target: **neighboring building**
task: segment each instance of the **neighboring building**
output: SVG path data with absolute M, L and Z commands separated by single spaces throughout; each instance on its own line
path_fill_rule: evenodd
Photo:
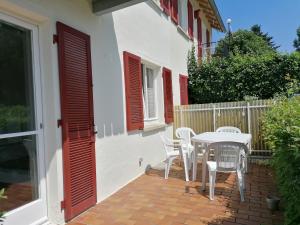
M 0 0 L 0 188 L 6 188 L 7 200 L 1 200 L 0 209 L 7 211 L 4 225 L 14 225 L 41 224 L 48 221 L 58 224 L 63 224 L 88 208 L 108 197 L 125 185 L 145 172 L 146 167 L 160 163 L 165 156 L 160 139 L 160 134 L 172 136 L 173 104 L 188 104 L 187 83 L 187 53 L 194 42 L 199 48 L 199 58 L 202 50 L 198 42 L 205 43 L 210 42 L 213 28 L 223 31 L 224 25 L 212 0 L 166 0 L 160 1 L 122 0 L 116 1 L 98 0 L 92 1 L 85 0 Z

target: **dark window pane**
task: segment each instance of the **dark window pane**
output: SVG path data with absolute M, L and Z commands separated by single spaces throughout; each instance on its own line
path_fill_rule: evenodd
M 38 188 L 36 148 L 36 140 L 35 136 L 24 136 L 20 137 L 16 137 L 12 138 L 0 139 L 0 189 L 4 188 L 7 199 L 2 199 L 0 202 L 0 211 L 8 211 L 14 209 L 32 201 L 38 198 Z
M 31 41 L 31 31 L 6 23 L 0 20 L 0 134 L 12 133 L 35 130 L 34 117 L 33 81 L 32 66 Z

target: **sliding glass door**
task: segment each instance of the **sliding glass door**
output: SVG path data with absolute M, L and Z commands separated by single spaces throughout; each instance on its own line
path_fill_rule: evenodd
M 4 224 L 30 224 L 46 220 L 45 175 L 43 149 L 43 136 L 42 113 L 40 76 L 39 72 L 38 39 L 37 27 L 26 23 L 4 14 L 0 14 L 0 189 L 4 188 L 7 199 L 0 200 L 0 211 L 7 211 Z

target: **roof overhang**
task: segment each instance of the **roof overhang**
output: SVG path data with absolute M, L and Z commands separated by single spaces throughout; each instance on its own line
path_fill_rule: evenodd
M 120 9 L 134 5 L 143 2 L 147 0 L 93 0 L 92 2 L 93 12 L 97 15 L 101 15 L 115 11 Z
M 220 31 L 225 32 L 226 30 L 225 26 L 222 19 L 218 9 L 216 5 L 214 0 L 198 0 L 200 8 L 200 9 L 205 15 L 207 19 L 211 26 L 212 27 Z

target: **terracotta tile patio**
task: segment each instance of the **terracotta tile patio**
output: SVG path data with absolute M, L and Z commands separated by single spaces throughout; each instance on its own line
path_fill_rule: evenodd
M 235 174 L 218 174 L 215 194 L 216 192 L 215 200 L 211 202 L 208 198 L 208 191 L 204 192 L 200 191 L 200 172 L 201 165 L 197 166 L 199 167 L 197 182 L 184 182 L 182 166 L 176 164 L 172 169 L 168 180 L 163 179 L 164 171 L 160 169 L 151 169 L 144 175 L 133 181 L 115 194 L 71 221 L 68 225 L 99 225 L 103 224 L 108 225 L 193 225 L 214 224 L 235 225 L 239 224 L 250 225 L 260 225 L 282 224 L 282 215 L 279 211 L 273 214 L 266 208 L 265 197 L 268 193 L 276 193 L 276 189 L 273 182 L 273 177 L 271 171 L 264 166 L 254 165 L 250 165 L 250 170 L 246 178 L 246 201 L 241 204 L 238 189 L 236 187 Z

